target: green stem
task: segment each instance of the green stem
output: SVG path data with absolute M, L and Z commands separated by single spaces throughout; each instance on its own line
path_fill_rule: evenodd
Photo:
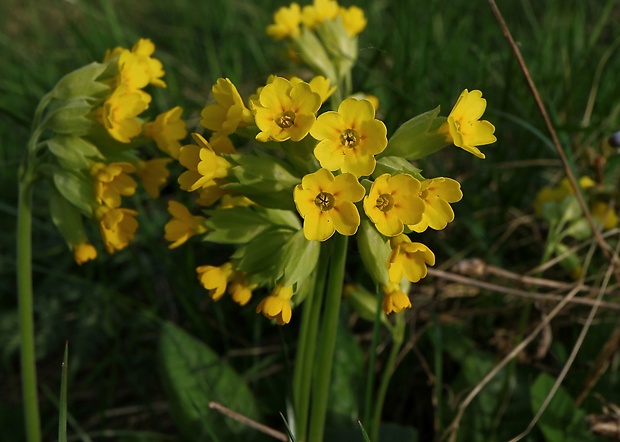
M 312 382 L 313 366 L 312 362 L 315 357 L 316 340 L 327 273 L 331 251 L 331 244 L 323 243 L 321 249 L 318 271 L 316 275 L 314 288 L 312 294 L 305 302 L 297 352 L 298 355 L 295 362 L 294 383 L 293 389 L 296 421 L 295 434 L 297 442 L 304 442 L 307 438 L 308 416 L 310 404 L 310 394 Z
M 431 338 L 433 342 L 434 356 L 434 385 L 433 387 L 436 404 L 435 427 L 436 434 L 442 434 L 443 428 L 442 397 L 443 375 L 443 346 L 441 326 L 435 309 L 432 309 L 432 318 L 434 325 L 432 332 Z
M 20 322 L 21 354 L 21 373 L 25 420 L 27 442 L 41 442 L 39 410 L 38 405 L 37 382 L 36 369 L 33 308 L 31 226 L 32 222 L 31 202 L 32 198 L 32 174 L 27 170 L 21 177 L 19 188 L 19 200 L 17 226 L 17 273 L 19 318 Z
M 309 442 L 322 442 L 326 418 L 333 361 L 337 333 L 345 270 L 348 237 L 341 235 L 336 235 L 333 254 L 331 259 L 329 277 L 326 293 L 326 304 L 322 324 L 322 333 L 320 345 L 321 350 L 316 366 L 311 413 Z
M 384 368 L 377 396 L 370 430 L 371 440 L 378 442 L 380 422 L 387 389 L 392 376 L 396 358 L 402 346 L 404 336 L 405 320 L 404 312 L 396 313 L 396 324 L 392 336 L 393 342 L 387 362 Z
M 377 300 L 376 313 L 373 328 L 373 335 L 370 350 L 370 355 L 369 359 L 365 390 L 364 413 L 362 422 L 366 425 L 368 425 L 371 419 L 372 399 L 373 388 L 375 380 L 375 372 L 376 350 L 378 345 L 382 310 L 383 291 L 377 288 Z M 372 435 L 372 428 L 369 428 L 371 433 Z

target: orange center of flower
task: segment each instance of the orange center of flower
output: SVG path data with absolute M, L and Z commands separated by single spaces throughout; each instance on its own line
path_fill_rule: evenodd
M 385 212 L 391 210 L 394 205 L 394 201 L 392 196 L 388 194 L 382 194 L 377 198 L 376 202 L 376 206 L 380 211 Z
M 278 115 L 280 116 L 276 117 L 275 121 L 278 126 L 283 129 L 287 129 L 291 127 L 295 124 L 295 114 L 292 110 L 288 110 Z
M 359 136 L 357 132 L 353 129 L 347 129 L 340 133 L 340 139 L 341 145 L 347 147 L 351 148 L 355 148 L 359 143 Z
M 333 195 L 325 192 L 321 192 L 315 197 L 314 201 L 315 205 L 322 211 L 326 211 L 330 210 L 334 207 L 335 199 Z

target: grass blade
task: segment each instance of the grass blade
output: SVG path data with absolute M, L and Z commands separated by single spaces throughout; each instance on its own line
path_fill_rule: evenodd
M 59 423 L 58 438 L 59 442 L 67 442 L 67 389 L 68 367 L 68 342 L 66 342 L 64 356 L 62 366 L 61 385 L 59 409 Z

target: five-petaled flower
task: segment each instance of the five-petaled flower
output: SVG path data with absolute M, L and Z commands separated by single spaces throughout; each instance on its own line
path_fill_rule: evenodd
M 212 88 L 212 91 L 215 102 L 204 107 L 201 113 L 201 118 L 200 123 L 203 127 L 223 135 L 229 135 L 235 132 L 238 127 L 242 127 L 253 123 L 253 117 L 252 113 L 245 105 L 239 93 L 233 83 L 227 78 L 219 78 L 216 83 Z
M 398 313 L 405 309 L 412 307 L 409 297 L 401 290 L 399 284 L 390 282 L 389 284 L 382 287 L 384 294 L 382 302 L 382 308 L 385 313 L 389 314 L 393 312 Z
M 145 161 L 138 160 L 136 163 L 136 173 L 140 178 L 143 186 L 149 195 L 154 199 L 159 197 L 161 188 L 166 184 L 169 176 L 169 172 L 166 165 L 173 160 L 169 158 L 157 158 Z
M 192 144 L 184 146 L 180 149 L 179 162 L 188 169 L 179 176 L 178 181 L 182 190 L 193 191 L 203 188 L 214 186 L 216 184 L 215 179 L 227 177 L 230 164 L 225 159 L 217 155 L 207 141 L 199 134 L 193 133 L 192 136 L 197 145 Z
M 404 224 L 414 224 L 420 221 L 424 208 L 424 204 L 418 195 L 420 191 L 420 182 L 409 174 L 401 174 L 393 176 L 384 173 L 374 181 L 368 194 L 364 199 L 364 210 L 379 232 L 386 236 L 393 236 L 401 234 L 404 228 Z
M 407 225 L 414 231 L 420 233 L 424 231 L 429 227 L 435 230 L 441 230 L 445 228 L 448 223 L 454 221 L 454 213 L 449 203 L 459 202 L 463 195 L 458 182 L 452 179 L 443 177 L 438 178 L 428 179 L 421 182 L 420 196 L 424 203 L 424 210 L 420 222 Z
M 168 203 L 168 211 L 173 218 L 165 224 L 165 239 L 173 243 L 169 245 L 170 249 L 176 248 L 186 242 L 192 236 L 207 232 L 204 223 L 206 221 L 205 217 L 192 215 L 185 205 L 175 201 L 171 200 Z
M 130 163 L 124 162 L 115 162 L 110 164 L 100 163 L 95 163 L 91 168 L 90 173 L 94 180 L 94 187 L 96 200 L 100 204 L 104 204 L 111 208 L 116 208 L 121 206 L 121 196 L 130 196 L 134 194 L 137 184 L 133 178 L 128 174 L 136 172 L 135 166 Z
M 223 295 L 226 290 L 227 285 L 234 273 L 233 264 L 228 262 L 219 267 L 207 265 L 197 267 L 196 270 L 199 281 L 204 288 L 209 291 L 209 294 L 214 301 L 218 301 Z
M 141 113 L 148 108 L 148 102 L 144 100 L 141 94 L 135 91 L 130 91 L 126 84 L 122 84 L 110 95 L 97 112 L 97 116 L 111 137 L 122 143 L 129 143 L 131 140 L 142 132 L 142 125 L 136 117 Z
M 159 149 L 177 160 L 181 146 L 180 140 L 184 139 L 187 135 L 186 123 L 181 118 L 183 111 L 181 107 L 177 106 L 169 110 L 158 115 L 154 121 L 144 124 L 143 131 L 144 136 L 155 141 Z
M 257 313 L 263 313 L 263 315 L 269 319 L 275 319 L 278 325 L 283 325 L 289 322 L 292 316 L 291 299 L 293 295 L 293 286 L 287 286 L 277 285 L 271 294 L 262 300 L 256 308 Z
M 288 37 L 294 38 L 300 34 L 301 9 L 298 3 L 292 3 L 287 7 L 285 6 L 278 9 L 274 14 L 274 23 L 268 26 L 266 32 L 267 34 L 277 40 L 281 40 Z
M 320 141 L 314 149 L 314 153 L 323 168 L 333 171 L 340 170 L 344 173 L 351 173 L 357 177 L 369 175 L 374 171 L 376 164 L 375 155 L 383 151 L 387 144 L 387 129 L 383 122 L 374 118 L 375 110 L 370 101 L 348 98 L 341 103 L 337 112 L 330 111 L 320 115 L 310 131 L 311 136 Z
M 331 237 L 336 230 L 343 235 L 349 236 L 355 234 L 360 224 L 360 217 L 357 209 L 354 204 L 364 197 L 365 189 L 352 174 L 344 173 L 335 177 L 328 169 L 319 169 L 318 171 L 303 177 L 302 182 L 294 188 L 294 200 L 298 211 L 304 220 L 303 227 L 305 237 L 309 240 L 324 241 Z
M 106 206 L 100 206 L 97 210 L 96 214 L 99 221 L 101 234 L 107 251 L 111 254 L 124 248 L 133 240 L 136 231 L 138 227 L 138 221 L 134 218 L 137 214 L 137 211 L 121 208 L 110 208 Z
M 410 281 L 415 283 L 427 275 L 427 265 L 434 265 L 435 261 L 435 257 L 432 251 L 422 243 L 412 242 L 407 235 L 402 234 L 390 239 L 390 245 L 392 249 L 387 261 L 389 280 L 394 283 L 400 283 L 402 279 L 403 275 Z
M 257 126 L 261 131 L 256 137 L 257 140 L 265 142 L 272 140 L 280 142 L 288 140 L 299 141 L 305 137 L 316 120 L 316 114 L 321 104 L 321 97 L 313 91 L 307 83 L 303 82 L 293 85 L 283 77 L 276 77 L 273 81 L 262 88 L 258 100 L 254 102 L 255 121 Z
M 459 97 L 454 107 L 448 116 L 446 121 L 440 130 L 445 131 L 455 145 L 471 153 L 479 158 L 484 159 L 485 155 L 475 146 L 487 145 L 495 142 L 497 138 L 493 135 L 496 128 L 488 120 L 480 120 L 486 108 L 486 100 L 482 98 L 482 92 L 478 90 L 468 91 L 466 88 Z
M 85 242 L 80 243 L 72 244 L 72 248 L 74 255 L 74 259 L 79 266 L 88 261 L 96 259 L 97 255 L 97 252 L 95 248 L 92 244 Z

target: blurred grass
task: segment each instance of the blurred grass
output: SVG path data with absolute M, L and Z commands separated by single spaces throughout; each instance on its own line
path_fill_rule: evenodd
M 154 350 L 157 325 L 171 319 L 230 359 L 260 396 L 274 426 L 280 426 L 278 412 L 285 409 L 284 392 L 289 366 L 279 345 L 294 343 L 294 325 L 275 333 L 266 321 L 256 320 L 252 308 L 238 309 L 226 303 L 211 304 L 197 284 L 193 267 L 207 261 L 206 251 L 198 246 L 168 251 L 162 233 L 167 216 L 163 205 L 134 198 L 140 212 L 141 227 L 136 245 L 121 253 L 78 268 L 49 221 L 45 187 L 35 191 L 35 280 L 37 339 L 41 383 L 58 392 L 58 373 L 65 341 L 70 339 L 69 411 L 87 433 L 107 429 L 176 433 L 158 384 Z M 409 118 L 440 104 L 447 113 L 463 88 L 481 89 L 490 106 L 484 116 L 496 124 L 498 144 L 482 148 L 488 158 L 482 162 L 457 149 L 446 150 L 420 164 L 428 176 L 448 175 L 462 181 L 465 197 L 455 208 L 457 220 L 444 231 L 421 237 L 436 252 L 440 266 L 473 256 L 520 273 L 539 264 L 544 237 L 540 225 L 530 218 L 535 191 L 562 172 L 529 91 L 486 2 L 465 0 L 413 2 L 390 0 L 358 1 L 370 21 L 360 40 L 360 61 L 354 73 L 355 88 L 380 97 L 379 114 L 391 132 Z M 3 0 L 0 6 L 0 164 L 0 348 L 1 428 L 8 428 L 1 440 L 20 440 L 21 426 L 5 416 L 19 416 L 18 344 L 14 273 L 16 173 L 29 132 L 30 120 L 38 101 L 65 73 L 101 57 L 109 47 L 132 45 L 139 37 L 151 37 L 166 68 L 167 89 L 155 91 L 153 107 L 162 110 L 181 104 L 192 129 L 217 77 L 229 77 L 246 97 L 271 74 L 295 69 L 286 59 L 282 46 L 272 42 L 263 32 L 276 8 L 288 3 L 274 0 L 247 1 L 77 0 L 24 1 Z M 619 41 L 620 1 L 551 0 L 543 2 L 520 0 L 499 3 L 569 154 L 581 171 L 593 175 L 602 139 L 620 127 Z M 416 426 L 424 436 L 433 433 L 429 390 L 418 359 L 410 355 L 405 360 L 415 371 L 398 371 L 385 419 Z M 486 344 L 496 330 L 508 329 L 515 324 L 501 299 L 478 298 L 433 306 L 458 317 L 458 309 L 496 309 L 494 315 L 475 316 L 464 329 L 466 342 L 479 342 L 485 361 L 492 359 L 492 346 Z M 459 359 L 453 355 L 445 361 L 444 379 L 471 386 L 475 375 L 459 372 Z M 51 402 L 43 400 L 43 420 L 48 437 L 56 432 L 57 411 Z M 589 358 L 605 339 L 606 323 L 591 332 L 592 345 L 586 347 Z M 554 342 L 552 368 L 562 363 L 565 342 Z M 570 342 L 576 332 L 569 320 L 556 329 Z M 431 361 L 430 339 L 426 337 L 419 350 Z M 537 370 L 530 367 L 518 375 L 532 381 Z M 414 402 L 411 391 L 419 392 L 423 399 Z M 174 193 L 171 185 L 163 197 Z

